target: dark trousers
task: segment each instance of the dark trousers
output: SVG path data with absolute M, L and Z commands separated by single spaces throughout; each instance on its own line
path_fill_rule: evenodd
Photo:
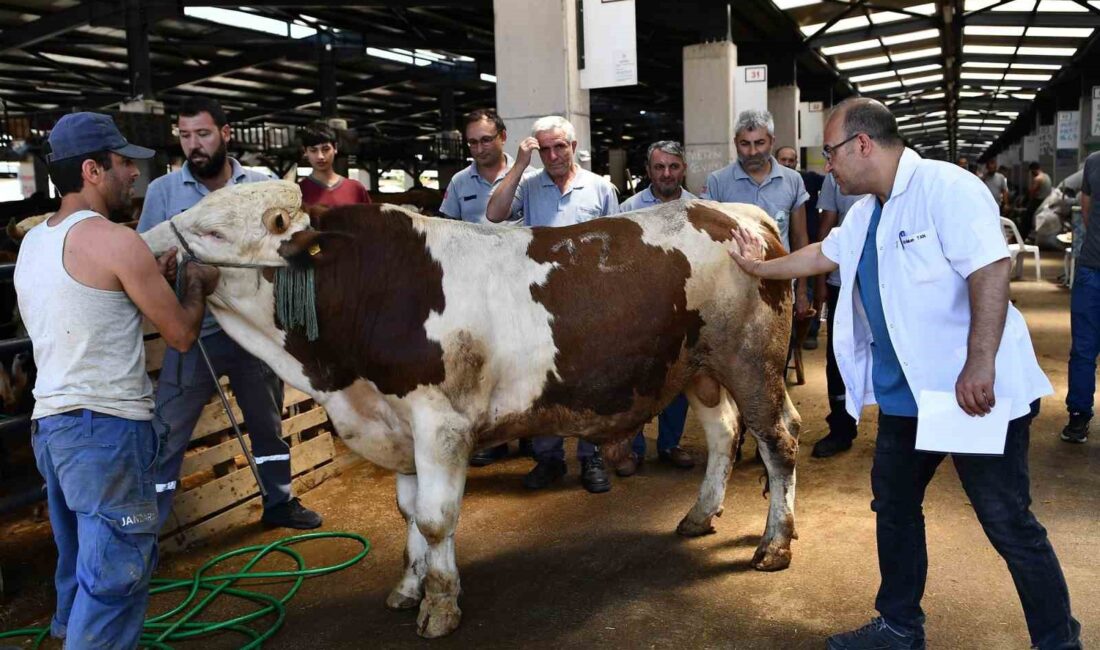
M 826 369 L 827 387 L 830 409 L 830 413 L 826 418 L 830 434 L 843 435 L 849 438 L 855 438 L 857 434 L 856 420 L 846 411 L 845 406 L 846 387 L 839 370 L 835 355 L 833 341 L 834 319 L 840 292 L 840 287 L 827 284 L 827 326 L 828 334 L 826 350 Z
M 1071 296 L 1071 348 L 1068 369 L 1069 380 L 1066 402 L 1068 411 L 1076 413 L 1093 413 L 1094 394 L 1096 385 L 1097 358 L 1100 353 L 1100 269 L 1077 265 Z
M 1072 617 L 1067 586 L 1059 563 L 1045 531 L 1030 510 L 1028 461 L 1029 425 L 1039 406 L 1037 401 L 1032 406 L 1032 414 L 1009 422 L 1004 456 L 952 456 L 960 481 L 990 542 L 1006 562 L 1021 601 L 1033 646 L 1046 650 L 1080 648 L 1079 623 Z M 877 516 L 877 541 L 881 582 L 875 607 L 891 626 L 923 635 L 924 614 L 920 606 L 927 574 L 927 554 L 922 504 L 927 486 L 945 455 L 914 451 L 918 418 L 880 415 L 876 448 L 872 470 L 873 510 Z
M 283 400 L 283 383 L 267 365 L 247 352 L 220 330 L 202 339 L 216 372 L 227 376 L 247 426 L 251 446 L 267 496 L 263 506 L 268 507 L 287 502 L 291 497 L 290 449 L 282 436 L 281 416 Z M 153 426 L 163 442 L 157 474 L 156 488 L 161 527 L 168 522 L 185 451 L 203 409 L 216 392 L 216 387 L 196 345 L 185 355 L 169 349 L 166 353 L 156 393 L 157 416 Z
M 657 442 L 658 452 L 665 452 L 679 445 L 684 431 L 689 404 L 687 397 L 681 393 L 658 415 L 658 435 Z M 639 431 L 632 442 L 632 450 L 641 459 L 645 458 L 646 444 L 642 429 Z

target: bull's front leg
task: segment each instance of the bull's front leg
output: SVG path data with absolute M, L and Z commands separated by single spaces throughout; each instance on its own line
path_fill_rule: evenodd
M 426 570 L 423 582 L 424 595 L 418 617 L 418 633 L 425 638 L 443 637 L 458 627 L 462 615 L 457 602 L 461 588 L 455 558 L 454 540 L 471 448 L 468 426 L 457 422 L 435 422 L 433 426 L 414 427 L 417 489 L 415 515 L 416 526 L 426 542 Z
M 400 582 L 391 592 L 386 600 L 387 607 L 397 610 L 411 609 L 420 605 L 424 592 L 423 582 L 427 569 L 427 557 L 428 545 L 416 523 L 417 476 L 413 474 L 398 474 L 396 478 L 396 487 L 398 507 L 407 524 L 407 541 L 405 553 L 405 572 Z
M 707 383 L 702 391 L 697 389 L 702 382 L 698 382 L 686 392 L 690 402 L 705 431 L 708 449 L 706 473 L 700 488 L 698 500 L 677 526 L 677 534 L 690 537 L 714 533 L 713 518 L 722 514 L 727 482 L 732 467 L 732 448 L 737 435 L 737 411 L 728 393 L 723 389 L 719 389 L 716 383 Z

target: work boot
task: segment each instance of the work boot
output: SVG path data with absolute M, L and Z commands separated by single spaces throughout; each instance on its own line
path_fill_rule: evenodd
M 296 497 L 284 503 L 265 508 L 261 520 L 265 524 L 272 526 L 304 530 L 318 528 L 322 523 L 322 517 L 315 512 L 301 505 L 300 500 Z
M 543 460 L 539 460 L 536 465 L 523 479 L 523 486 L 529 489 L 544 489 L 562 478 L 566 472 L 566 465 L 564 461 L 555 459 L 547 459 Z
M 1088 436 L 1088 430 L 1092 415 L 1087 412 L 1070 412 L 1069 421 L 1062 431 L 1060 436 L 1063 441 L 1080 444 L 1087 442 Z
M 620 477 L 628 477 L 634 475 L 641 467 L 644 461 L 636 452 L 630 452 L 624 460 L 615 467 L 615 474 Z
M 478 450 L 470 459 L 469 464 L 472 467 L 483 467 L 491 464 L 507 456 L 508 452 L 508 446 L 506 442 L 502 444 L 485 449 Z
M 854 435 L 852 436 L 841 433 L 830 431 L 829 434 L 814 444 L 811 456 L 817 458 L 827 458 L 852 448 Z
M 668 463 L 680 469 L 689 469 L 694 467 L 695 463 L 691 455 L 685 450 L 679 446 L 675 446 L 666 450 L 658 450 L 658 458 L 663 462 Z
M 604 461 L 598 451 L 588 458 L 582 459 L 581 478 L 583 487 L 591 493 L 603 493 L 611 490 L 611 483 L 605 468 Z
M 827 650 L 925 650 L 925 641 L 922 635 L 900 633 L 887 625 L 883 618 L 877 617 L 866 625 L 856 630 L 835 635 L 827 639 Z

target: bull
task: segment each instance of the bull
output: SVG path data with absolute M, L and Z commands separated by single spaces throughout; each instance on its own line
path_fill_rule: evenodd
M 470 455 L 477 449 L 536 433 L 579 436 L 601 445 L 629 436 L 684 391 L 705 431 L 709 457 L 698 499 L 676 529 L 686 537 L 713 533 L 713 519 L 720 514 L 740 423 L 755 437 L 767 472 L 770 501 L 766 526 L 751 563 L 759 570 L 780 570 L 790 565 L 799 417 L 787 394 L 783 378 L 791 324 L 791 287 L 787 281 L 761 281 L 739 271 L 724 247 L 733 228 L 751 229 L 765 241 L 769 258 L 784 254 L 774 222 L 755 206 L 699 201 L 679 202 L 563 228 L 490 227 L 425 217 L 388 205 L 342 206 L 321 215 L 313 229 L 295 184 L 275 182 L 235 185 L 214 193 L 170 221 L 142 235 L 157 255 L 184 241 L 199 259 L 212 263 L 313 267 L 318 330 L 316 340 L 278 320 L 272 268 L 225 268 L 207 305 L 225 331 L 286 381 L 324 406 L 339 436 L 359 455 L 397 473 L 397 503 L 407 524 L 406 571 L 385 602 L 393 609 L 419 608 L 418 632 L 427 638 L 449 634 L 461 621 L 454 538 Z

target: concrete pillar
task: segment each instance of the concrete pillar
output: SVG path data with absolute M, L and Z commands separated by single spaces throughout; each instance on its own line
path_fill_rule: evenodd
M 617 147 L 609 150 L 609 161 L 610 179 L 612 183 L 618 190 L 621 196 L 626 192 L 627 188 L 628 175 L 627 170 L 627 153 L 625 149 Z
M 683 81 L 684 135 L 688 168 L 687 179 L 688 190 L 698 195 L 702 190 L 708 174 L 727 165 L 736 159 L 733 128 L 734 122 L 734 76 L 737 67 L 736 46 L 728 41 L 687 45 L 683 50 Z
M 575 126 L 578 145 L 577 162 L 590 169 L 591 164 L 591 144 L 589 92 L 581 88 L 578 61 L 576 0 L 494 0 L 494 18 L 497 112 L 504 119 L 509 133 L 507 152 L 514 156 L 519 142 L 530 134 L 531 127 L 538 118 L 549 115 L 561 115 Z M 532 166 L 542 167 L 538 156 L 533 156 Z
M 768 108 L 773 116 L 775 124 L 775 144 L 774 149 L 784 146 L 790 146 L 800 153 L 801 147 L 799 133 L 799 102 L 800 96 L 798 87 L 793 85 L 772 88 L 768 89 Z

